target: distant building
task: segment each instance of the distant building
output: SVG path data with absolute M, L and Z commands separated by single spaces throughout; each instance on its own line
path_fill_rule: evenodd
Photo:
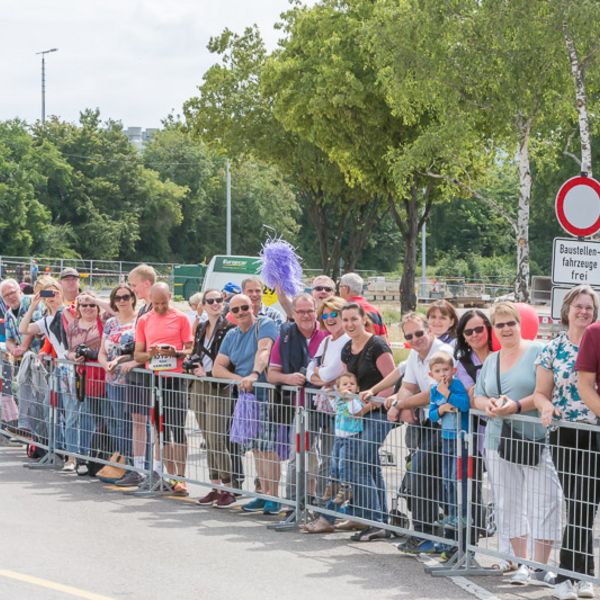
M 135 146 L 137 150 L 141 152 L 146 144 L 159 129 L 157 128 L 150 128 L 144 129 L 141 127 L 129 127 L 123 131 L 128 138 L 128 140 Z

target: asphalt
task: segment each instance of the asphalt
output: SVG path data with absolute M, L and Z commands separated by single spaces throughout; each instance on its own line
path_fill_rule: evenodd
M 0 447 L 0 599 L 52 600 L 61 598 L 114 599 L 212 599 L 247 600 L 277 598 L 307 600 L 376 598 L 380 600 L 480 598 L 490 600 L 549 598 L 549 590 L 531 587 L 515 589 L 502 577 L 440 579 L 424 573 L 424 564 L 417 558 L 401 555 L 390 541 L 363 543 L 350 542 L 346 533 L 312 537 L 299 531 L 275 532 L 266 527 L 274 518 L 243 513 L 239 508 L 223 510 L 197 507 L 191 499 L 135 497 L 92 479 L 24 468 L 24 452 L 21 448 Z M 203 490 L 199 487 L 191 490 L 195 497 Z

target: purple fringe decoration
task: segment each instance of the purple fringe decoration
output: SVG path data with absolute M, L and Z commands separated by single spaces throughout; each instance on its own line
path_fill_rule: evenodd
M 265 284 L 271 288 L 279 287 L 287 296 L 292 297 L 304 290 L 304 285 L 302 279 L 302 268 L 300 264 L 300 259 L 296 253 L 294 248 L 287 242 L 280 238 L 278 239 L 269 239 L 263 246 L 261 254 L 262 261 L 261 276 Z

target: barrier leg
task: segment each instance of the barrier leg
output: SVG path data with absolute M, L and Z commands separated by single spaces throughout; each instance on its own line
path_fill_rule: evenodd
M 268 528 L 277 531 L 289 531 L 299 529 L 299 523 L 305 519 L 306 494 L 305 477 L 305 459 L 307 444 L 307 432 L 305 424 L 306 413 L 297 401 L 295 416 L 296 429 L 295 434 L 295 455 L 296 460 L 295 479 L 295 504 L 291 513 L 284 521 L 268 526 Z

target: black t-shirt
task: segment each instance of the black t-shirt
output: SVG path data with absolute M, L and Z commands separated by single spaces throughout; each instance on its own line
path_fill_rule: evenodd
M 385 353 L 391 353 L 391 349 L 382 337 L 373 335 L 367 342 L 361 352 L 357 354 L 353 354 L 351 350 L 352 342 L 347 342 L 342 349 L 341 356 L 341 360 L 347 366 L 347 370 L 357 376 L 360 391 L 369 389 L 381 381 L 383 377 L 377 367 L 376 362 L 379 357 Z

